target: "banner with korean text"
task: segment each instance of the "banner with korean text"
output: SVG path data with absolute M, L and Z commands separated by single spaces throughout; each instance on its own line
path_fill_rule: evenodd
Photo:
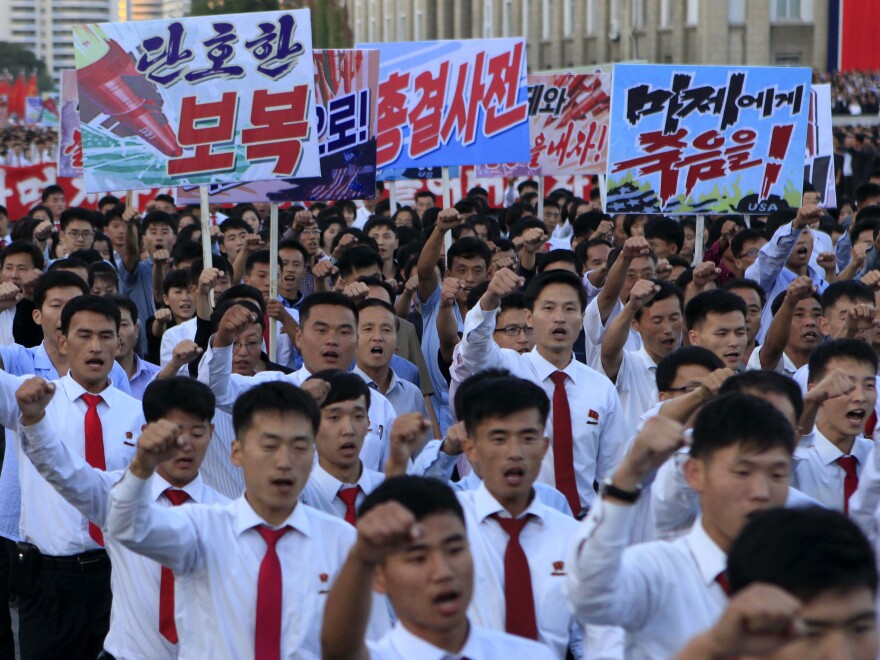
M 607 176 L 607 213 L 724 214 L 765 214 L 778 209 L 799 207 L 803 183 L 803 146 L 806 142 L 811 73 L 807 68 L 729 67 L 683 65 L 615 65 L 612 83 L 611 126 Z
M 58 177 L 82 177 L 83 173 L 82 145 L 76 72 L 75 70 L 63 70 L 61 78 L 60 112 L 61 116 L 59 136 L 58 163 Z
M 357 48 L 376 48 L 381 52 L 378 115 L 377 166 L 383 168 L 397 170 L 428 167 L 482 164 L 488 162 L 526 162 L 529 158 L 528 108 L 525 41 L 521 38 L 361 44 Z
M 819 195 L 821 203 L 827 208 L 836 208 L 837 204 L 835 178 L 833 133 L 831 105 L 831 90 L 829 84 L 818 84 L 811 87 L 808 130 L 807 135 L 805 173 L 804 180 L 809 181 Z
M 208 188 L 213 203 L 315 201 L 372 198 L 375 192 L 376 170 L 376 96 L 379 71 L 379 52 L 375 50 L 318 50 L 314 50 L 315 86 L 317 101 L 317 129 L 320 157 L 321 176 L 245 183 L 213 184 Z M 178 203 L 199 203 L 199 187 L 179 187 L 176 199 Z
M 155 21 L 77 25 L 73 28 L 79 95 L 86 190 L 93 191 L 263 180 L 320 175 L 310 17 L 308 9 Z

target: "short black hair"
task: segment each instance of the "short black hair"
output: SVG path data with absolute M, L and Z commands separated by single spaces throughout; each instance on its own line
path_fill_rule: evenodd
M 690 451 L 690 456 L 698 459 L 709 460 L 716 451 L 736 445 L 743 445 L 759 454 L 777 448 L 784 448 L 787 454 L 792 455 L 795 447 L 795 432 L 790 422 L 771 404 L 755 396 L 735 392 L 722 395 L 708 402 L 698 413 L 693 428 L 693 440 Z
M 94 211 L 80 207 L 72 207 L 65 210 L 61 213 L 59 222 L 60 230 L 64 231 L 71 221 L 83 221 L 89 223 L 94 230 L 97 224 Z
M 872 239 L 876 236 L 878 228 L 880 228 L 880 218 L 872 217 L 861 219 L 862 213 L 860 213 L 860 219 L 851 226 L 850 230 L 850 234 L 853 241 L 857 239 L 858 235 L 866 231 L 871 231 Z
M 855 198 L 857 207 L 861 207 L 869 199 L 873 197 L 880 197 L 880 184 L 866 182 L 855 189 Z
M 661 216 L 650 218 L 645 227 L 645 239 L 656 238 L 675 245 L 679 253 L 684 245 L 685 236 L 683 227 L 677 221 Z
M 270 250 L 266 249 L 262 249 L 249 254 L 246 259 L 245 272 L 249 276 L 257 264 L 262 264 L 271 265 Z
M 47 294 L 52 288 L 79 288 L 83 295 L 88 295 L 90 291 L 88 284 L 77 275 L 69 271 L 50 271 L 40 276 L 37 281 L 34 288 L 34 300 L 35 308 L 39 310 L 45 302 Z
M 155 380 L 148 385 L 143 396 L 143 409 L 145 420 L 149 423 L 155 422 L 166 417 L 173 409 L 192 415 L 198 419 L 210 422 L 214 418 L 216 399 L 210 387 L 195 379 L 176 376 L 171 378 Z
M 389 300 L 393 303 L 395 300 L 397 295 L 393 287 L 386 281 L 377 276 L 361 276 L 357 278 L 357 282 L 365 283 L 369 286 L 378 286 L 384 289 L 389 296 Z
M 725 282 L 722 287 L 724 290 L 733 292 L 732 289 L 750 289 L 756 292 L 759 297 L 762 310 L 766 303 L 766 293 L 763 287 L 757 282 L 753 280 L 745 278 L 733 278 Z
M 221 234 L 231 230 L 245 230 L 248 234 L 252 233 L 252 229 L 249 224 L 240 218 L 234 217 L 230 217 L 220 223 L 219 227 Z
M 348 279 L 356 269 L 366 269 L 374 265 L 381 273 L 382 267 L 382 262 L 378 252 L 365 245 L 356 245 L 344 251 L 338 260 L 337 265 L 340 274 L 343 278 Z
M 112 281 L 116 289 L 119 290 L 119 279 L 118 272 L 114 265 L 102 260 L 89 264 L 88 268 L 89 276 L 89 282 L 90 286 L 94 285 L 95 278 L 100 278 Z
M 80 261 L 84 263 L 87 267 L 91 264 L 104 261 L 100 253 L 96 250 L 92 248 L 86 249 L 79 249 L 72 252 L 66 257 L 66 260 Z M 79 267 L 77 266 L 69 266 L 72 267 Z
M 289 383 L 280 381 L 271 381 L 262 383 L 245 392 L 235 401 L 232 414 L 233 426 L 236 438 L 240 441 L 251 425 L 255 416 L 260 413 L 297 413 L 306 418 L 311 426 L 312 433 L 316 434 L 320 423 L 320 411 L 313 397 L 305 391 Z
M 289 249 L 299 251 L 303 258 L 304 263 L 308 263 L 309 257 L 308 251 L 303 244 L 294 239 L 286 239 L 278 243 L 278 251 Z
M 465 525 L 464 512 L 453 490 L 445 483 L 437 479 L 404 475 L 387 479 L 365 497 L 359 508 L 358 517 L 362 517 L 380 504 L 393 501 L 398 503 L 406 509 L 419 521 L 436 514 L 452 514 Z
M 217 302 L 217 306 L 227 301 L 244 298 L 253 302 L 260 310 L 260 317 L 266 313 L 266 302 L 260 290 L 250 285 L 244 284 L 238 284 L 231 287 L 221 294 Z
M 654 278 L 650 280 L 659 288 L 658 292 L 646 303 L 635 312 L 635 320 L 641 320 L 644 310 L 651 308 L 654 304 L 673 297 L 677 298 L 679 302 L 679 308 L 683 310 L 684 304 L 684 295 L 681 289 L 668 281 Z
M 114 322 L 117 332 L 121 324 L 121 315 L 118 307 L 110 298 L 88 294 L 71 299 L 62 310 L 60 322 L 61 334 L 67 336 L 73 316 L 77 313 L 86 311 L 95 313 L 101 315 Z
M 337 369 L 328 369 L 317 372 L 306 380 L 318 379 L 322 380 L 328 384 L 330 388 L 325 398 L 320 404 L 320 408 L 324 408 L 332 404 L 344 401 L 353 401 L 363 396 L 365 401 L 366 408 L 369 409 L 370 403 L 370 389 L 365 381 L 359 376 L 353 373 Z
M 155 210 L 146 214 L 142 221 L 142 229 L 144 233 L 151 225 L 165 225 L 169 227 L 176 236 L 177 232 L 177 223 L 175 217 L 165 211 Z
M 368 235 L 371 230 L 376 227 L 388 229 L 396 236 L 398 232 L 396 224 L 390 218 L 373 216 L 364 226 L 363 231 Z
M 393 306 L 383 300 L 376 298 L 368 298 L 357 304 L 357 309 L 359 313 L 365 309 L 375 307 L 380 307 L 393 315 L 396 321 L 397 317 L 396 312 Z
M 537 256 L 537 263 L 536 268 L 538 273 L 542 273 L 551 265 L 555 263 L 567 263 L 573 265 L 578 276 L 583 274 L 583 263 L 571 249 L 555 249 L 545 253 L 539 253 Z
M 747 315 L 747 307 L 744 299 L 729 291 L 718 289 L 712 289 L 700 293 L 691 299 L 685 307 L 685 321 L 687 329 L 691 330 L 704 321 L 709 314 L 726 314 L 732 312 L 742 312 L 744 319 Z
M 865 588 L 876 596 L 878 581 L 878 572 L 871 544 L 856 524 L 838 512 L 819 507 L 779 508 L 760 512 L 752 516 L 732 545 L 728 557 L 727 570 L 731 591 L 735 593 L 756 582 L 778 586 L 805 603 L 824 593 L 830 592 L 839 593 Z
M 119 295 L 108 296 L 119 309 L 121 313 L 122 309 L 128 310 L 133 323 L 137 325 L 138 319 L 138 311 L 136 303 L 131 298 Z
M 761 394 L 779 394 L 788 398 L 795 412 L 795 418 L 799 419 L 803 411 L 804 405 L 803 396 L 800 388 L 793 379 L 783 374 L 768 370 L 749 370 L 737 374 L 726 380 L 722 385 L 719 391 L 720 394 L 734 392 L 749 393 L 757 396 Z
M 774 316 L 779 312 L 786 297 L 788 291 L 781 291 L 774 299 L 771 303 L 770 308 L 772 316 Z M 821 309 L 821 300 L 819 295 L 816 291 L 812 291 L 808 298 L 810 298 L 817 302 Z
M 765 237 L 761 233 L 753 229 L 744 229 L 735 234 L 730 243 L 731 253 L 737 260 L 743 256 L 743 246 L 748 241 L 754 241 L 761 240 Z
M 212 254 L 210 267 L 215 268 L 226 274 L 229 279 L 232 280 L 233 269 L 230 261 L 221 255 L 216 254 Z M 189 269 L 191 278 L 191 284 L 197 285 L 200 276 L 204 268 L 203 263 L 201 256 L 193 262 Z
M 59 193 L 65 195 L 64 189 L 60 185 L 52 184 L 43 189 L 41 196 L 41 200 L 44 204 L 48 198 L 53 194 Z
M 171 257 L 174 264 L 179 264 L 185 261 L 191 261 L 202 258 L 202 247 L 201 243 L 193 240 L 177 241 L 172 251 Z
M 162 201 L 176 206 L 176 202 L 172 196 L 168 194 L 159 194 L 155 196 L 154 201 Z
M 824 315 L 841 299 L 845 298 L 856 304 L 875 304 L 875 298 L 873 289 L 868 285 L 858 280 L 850 279 L 845 279 L 829 284 L 821 296 L 821 304 Z
M 454 264 L 454 259 L 459 258 L 466 259 L 479 258 L 483 260 L 487 268 L 491 262 L 491 253 L 488 245 L 481 240 L 475 237 L 465 237 L 452 244 L 447 252 L 446 268 L 451 270 Z
M 322 292 L 316 292 L 304 298 L 298 307 L 300 318 L 300 328 L 304 327 L 314 307 L 320 305 L 329 305 L 343 307 L 351 311 L 354 316 L 355 324 L 357 324 L 358 316 L 358 311 L 354 302 L 343 294 L 335 291 L 326 291 Z
M 465 380 L 457 390 L 454 399 L 456 418 L 463 421 L 469 434 L 473 434 L 480 423 L 488 419 L 507 417 L 522 411 L 532 409 L 538 410 L 542 428 L 546 422 L 550 409 L 550 402 L 543 389 L 530 381 L 512 376 L 508 371 L 500 369 L 487 369 Z
M 582 314 L 586 308 L 586 292 L 580 278 L 569 271 L 558 269 L 554 269 L 540 274 L 532 279 L 525 291 L 528 309 L 533 310 L 536 302 L 543 290 L 549 286 L 556 284 L 562 284 L 572 287 L 577 292 Z
M 39 270 L 43 270 L 45 263 L 44 256 L 42 252 L 33 242 L 25 240 L 16 240 L 9 244 L 0 253 L 0 267 L 2 267 L 7 257 L 17 254 L 26 254 L 31 256 L 33 267 Z
M 498 311 L 499 315 L 504 312 L 510 310 L 523 310 L 528 309 L 525 294 L 519 291 L 516 291 L 501 298 L 500 305 Z
M 828 341 L 823 343 L 816 348 L 810 356 L 808 364 L 808 383 L 818 383 L 825 377 L 829 362 L 835 359 L 848 359 L 870 365 L 876 374 L 877 370 L 877 356 L 872 346 L 862 340 L 844 338 Z
M 577 217 L 572 224 L 573 238 L 586 239 L 596 231 L 603 220 L 610 219 L 609 216 L 597 210 L 593 210 L 582 214 Z
M 680 367 L 691 365 L 702 366 L 711 372 L 725 367 L 723 361 L 713 352 L 703 347 L 697 346 L 688 346 L 677 349 L 662 359 L 657 366 L 655 375 L 658 392 L 670 392 Z
M 188 289 L 191 285 L 191 277 L 188 269 L 175 269 L 168 272 L 163 279 L 163 293 L 167 296 L 171 288 L 177 288 Z

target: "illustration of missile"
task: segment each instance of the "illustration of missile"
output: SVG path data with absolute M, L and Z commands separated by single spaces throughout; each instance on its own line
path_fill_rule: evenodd
M 152 83 L 136 70 L 132 59 L 115 41 L 109 40 L 97 26 L 79 25 L 73 27 L 76 50 L 77 77 L 80 94 L 88 97 L 98 108 L 165 155 L 171 157 L 180 157 L 183 151 L 161 110 L 161 99 Z M 154 97 L 154 101 L 144 97 Z M 141 88 L 141 94 L 135 88 Z

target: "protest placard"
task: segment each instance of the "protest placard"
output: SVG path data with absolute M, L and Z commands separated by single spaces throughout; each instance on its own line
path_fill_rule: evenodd
M 277 202 L 358 199 L 370 198 L 374 195 L 376 176 L 376 91 L 378 87 L 379 53 L 375 50 L 314 50 L 315 79 L 321 176 L 280 180 L 210 185 L 209 192 L 213 203 L 227 203 L 271 201 Z M 177 194 L 178 203 L 199 203 L 198 187 L 179 187 Z
M 297 10 L 155 21 L 77 25 L 73 29 L 79 92 L 85 180 L 88 191 L 263 180 L 320 175 L 309 11 Z
M 837 208 L 835 177 L 833 135 L 831 105 L 831 90 L 829 84 L 818 84 L 811 87 L 808 130 L 807 137 L 805 171 L 804 181 L 809 181 L 820 196 L 821 203 L 827 208 Z
M 525 43 L 522 38 L 359 44 L 358 48 L 378 48 L 381 54 L 378 108 L 378 167 L 396 170 L 414 168 L 479 164 L 489 162 L 526 162 L 529 157 L 528 110 Z
M 64 70 L 61 76 L 61 116 L 59 136 L 58 163 L 58 177 L 82 177 L 82 143 L 81 136 L 78 93 L 75 70 Z
M 717 214 L 722 213 L 766 214 L 778 209 L 800 206 L 803 179 L 802 146 L 806 141 L 811 71 L 803 68 L 693 66 L 689 65 L 617 65 L 614 70 L 612 83 L 611 128 L 607 183 L 607 212 L 615 213 Z

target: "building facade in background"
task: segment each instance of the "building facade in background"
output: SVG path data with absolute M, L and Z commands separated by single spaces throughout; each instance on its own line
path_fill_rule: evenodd
M 828 45 L 827 21 L 829 0 L 345 0 L 355 42 L 397 41 L 524 36 L 527 40 L 529 69 L 535 71 L 635 59 L 659 63 L 741 64 L 746 65 L 795 65 L 825 69 Z

